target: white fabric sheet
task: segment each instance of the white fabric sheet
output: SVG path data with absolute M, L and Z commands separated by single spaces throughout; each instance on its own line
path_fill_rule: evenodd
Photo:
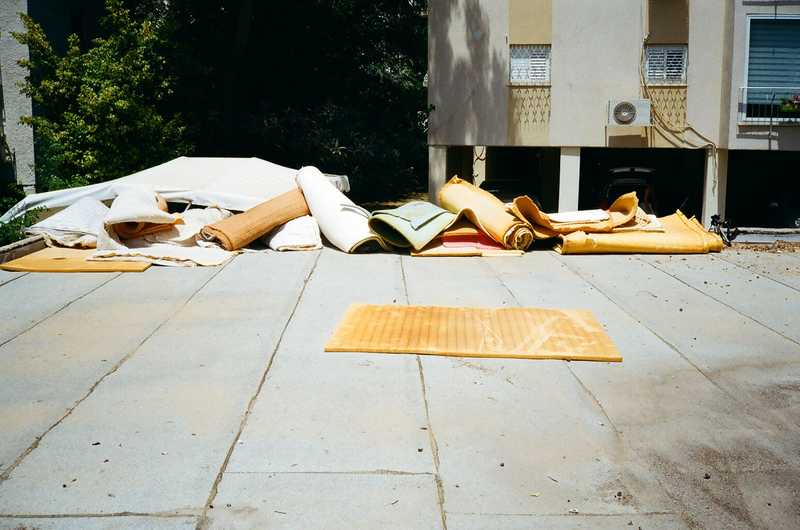
M 122 223 L 135 222 L 166 224 L 173 224 L 180 216 L 163 211 L 158 206 L 158 201 L 154 192 L 141 188 L 125 186 L 117 186 L 114 190 L 117 195 L 103 221 L 106 226 Z
M 574 211 L 554 213 L 548 213 L 547 215 L 551 222 L 558 223 L 598 222 L 607 220 L 610 218 L 607 211 L 599 209 Z
M 200 206 L 214 206 L 230 210 L 244 211 L 296 187 L 295 179 L 297 170 L 281 166 L 256 158 L 199 158 L 181 157 L 165 163 L 112 181 L 81 187 L 29 195 L 0 217 L 0 223 L 4 223 L 32 208 L 59 209 L 66 207 L 85 197 L 103 201 L 114 199 L 116 195 L 115 188 L 121 185 L 137 187 L 158 193 L 169 202 L 185 202 Z
M 74 204 L 26 229 L 26 233 L 33 235 L 42 234 L 49 246 L 56 244 L 61 246 L 83 248 L 95 248 L 98 234 L 103 230 L 103 220 L 110 209 L 99 201 L 89 198 L 83 198 Z
M 171 266 L 190 266 L 199 265 L 208 266 L 221 265 L 235 255 L 216 246 L 200 246 L 196 244 L 199 231 L 205 218 L 217 218 L 228 214 L 220 210 L 189 215 L 191 224 L 184 226 L 184 233 L 174 226 L 167 231 L 135 239 L 121 240 L 114 230 L 113 225 L 119 222 L 153 222 L 161 216 L 172 221 L 173 216 L 158 209 L 153 192 L 135 188 L 124 187 L 120 189 L 121 193 L 115 200 L 105 218 L 104 226 L 97 238 L 97 249 L 90 259 L 95 260 L 147 261 L 155 264 Z
M 310 216 L 303 216 L 289 221 L 269 234 L 264 239 L 265 243 L 273 250 L 280 251 L 291 251 L 314 250 L 322 248 L 322 244 L 319 227 L 315 219 Z

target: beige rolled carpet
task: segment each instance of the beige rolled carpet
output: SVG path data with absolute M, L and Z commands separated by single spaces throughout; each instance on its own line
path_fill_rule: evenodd
M 533 232 L 529 224 L 510 213 L 504 203 L 490 193 L 475 186 L 457 177 L 453 177 L 440 191 L 438 197 L 441 206 L 454 213 L 463 215 L 490 237 L 508 249 L 526 250 L 533 241 Z
M 638 209 L 638 199 L 634 191 L 621 196 L 614 201 L 607 211 L 595 210 L 568 212 L 561 214 L 548 214 L 541 211 L 530 197 L 524 196 L 515 198 L 511 207 L 512 211 L 519 217 L 527 220 L 533 227 L 537 239 L 553 237 L 559 234 L 567 234 L 580 231 L 588 233 L 595 233 L 610 232 L 615 228 L 631 222 L 634 218 Z
M 302 192 L 298 187 L 269 200 L 245 212 L 206 226 L 201 231 L 201 235 L 205 240 L 218 242 L 224 248 L 229 251 L 237 250 L 245 246 L 291 220 L 309 214 L 309 210 Z
M 116 234 L 122 240 L 136 239 L 148 235 L 170 230 L 174 224 L 182 223 L 181 216 L 177 214 L 169 214 L 166 200 L 158 194 L 146 190 L 135 188 L 122 188 L 113 203 L 104 220 L 105 226 Z

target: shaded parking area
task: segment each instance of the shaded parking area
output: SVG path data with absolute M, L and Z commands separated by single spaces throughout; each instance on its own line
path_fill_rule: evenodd
M 415 258 L 391 254 L 349 255 L 325 249 L 319 252 L 244 254 L 220 268 L 179 269 L 156 266 L 143 273 L 63 275 L 0 273 L 4 315 L 0 329 L 0 528 L 54 529 L 295 528 L 544 529 L 565 528 L 797 528 L 800 514 L 800 254 L 727 251 L 715 256 L 560 256 L 550 252 L 531 252 L 520 258 Z M 619 364 L 455 358 L 323 352 L 323 346 L 350 303 L 591 308 L 624 355 Z

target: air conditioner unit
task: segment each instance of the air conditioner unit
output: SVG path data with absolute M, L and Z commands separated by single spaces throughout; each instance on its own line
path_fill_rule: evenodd
M 608 110 L 608 125 L 621 127 L 634 126 L 651 126 L 651 104 L 650 100 L 644 99 L 617 99 L 609 101 Z

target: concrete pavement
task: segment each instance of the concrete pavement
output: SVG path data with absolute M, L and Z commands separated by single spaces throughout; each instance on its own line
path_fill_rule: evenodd
M 387 254 L 349 256 L 326 248 L 320 252 L 244 254 L 221 268 L 175 269 L 155 267 L 141 274 L 0 274 L 0 529 L 367 528 L 425 529 L 798 528 L 800 518 L 800 255 L 727 252 L 712 256 L 564 256 L 537 251 L 520 258 L 416 258 Z M 484 306 L 526 306 L 592 309 L 626 359 L 620 364 L 456 358 L 323 352 L 323 346 L 350 302 Z

